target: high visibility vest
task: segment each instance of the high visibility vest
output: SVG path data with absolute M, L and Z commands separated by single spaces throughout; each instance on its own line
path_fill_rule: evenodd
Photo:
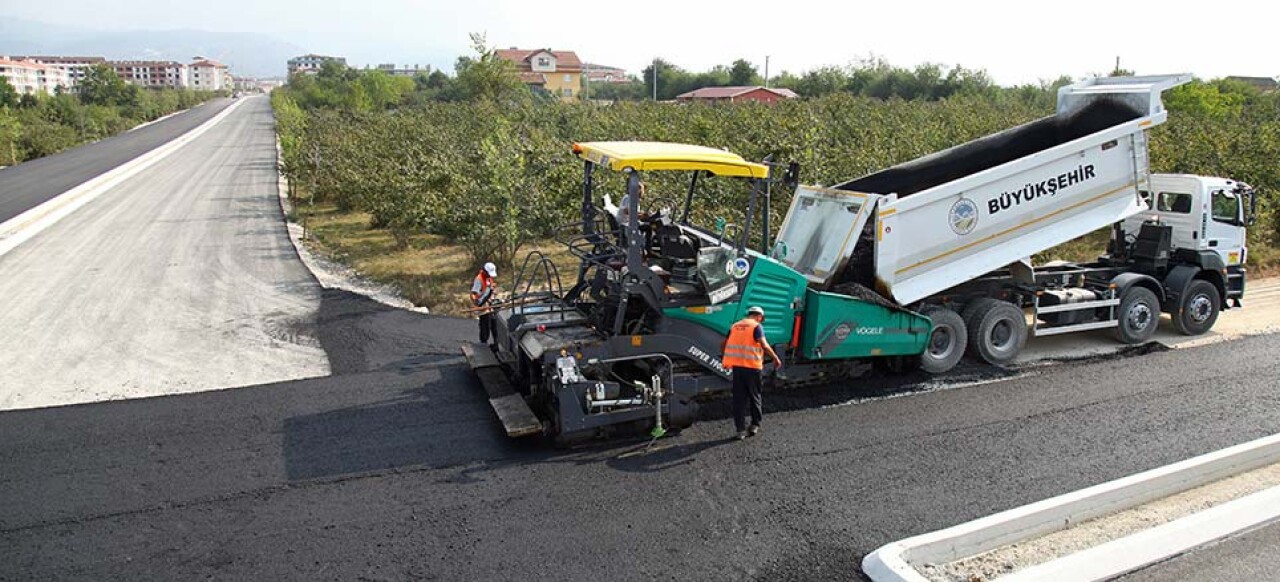
M 753 319 L 747 318 L 733 325 L 728 336 L 724 351 L 723 364 L 726 368 L 740 367 L 759 370 L 763 369 L 764 357 L 764 351 L 760 344 L 755 338 L 755 330 L 760 324 Z
M 475 277 L 471 290 L 471 299 L 476 306 L 482 306 L 488 303 L 492 296 L 492 280 L 483 269 Z

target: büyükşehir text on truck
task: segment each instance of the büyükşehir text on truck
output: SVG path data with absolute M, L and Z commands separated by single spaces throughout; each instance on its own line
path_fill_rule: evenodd
M 1014 361 L 1028 337 L 1109 328 L 1122 343 L 1144 343 L 1155 331 L 1164 312 L 1180 332 L 1197 335 L 1211 329 L 1221 309 L 1239 306 L 1245 290 L 1246 228 L 1256 213 L 1254 191 L 1245 183 L 1214 177 L 1150 174 L 1145 131 L 1166 121 L 1160 92 L 1188 81 L 1187 75 L 1093 79 L 1059 89 L 1057 114 L 831 187 L 799 186 L 797 164 L 754 163 L 713 148 L 652 142 L 575 143 L 573 152 L 583 164 L 581 221 L 567 227 L 561 241 L 580 262 L 567 287 L 553 263 L 535 252 L 526 258 L 497 317 L 497 347 L 469 345 L 463 349 L 510 436 L 547 434 L 564 443 L 636 430 L 658 434 L 693 423 L 699 401 L 731 388 L 719 351 L 730 328 L 754 304 L 766 310 L 765 336 L 786 363 L 774 386 L 823 383 L 861 372 L 874 358 L 935 373 L 948 372 L 965 354 L 998 366 Z M 708 229 L 690 220 L 699 199 L 715 181 L 740 183 L 750 189 L 739 218 Z M 1033 265 L 1029 257 L 1109 225 L 1112 233 L 1107 253 L 1094 263 Z M 642 176 L 685 172 L 689 190 L 666 208 L 639 197 Z M 626 183 L 622 210 L 596 191 L 601 172 L 619 172 Z M 777 186 L 795 191 L 775 238 L 769 227 L 770 194 Z

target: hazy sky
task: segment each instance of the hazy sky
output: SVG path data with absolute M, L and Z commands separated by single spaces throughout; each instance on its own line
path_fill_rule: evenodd
M 1076 77 L 1109 71 L 1119 55 L 1122 67 L 1144 74 L 1188 72 L 1207 78 L 1231 75 L 1280 76 L 1274 43 L 1275 13 L 1268 2 L 1229 0 L 1196 3 L 1195 9 L 1180 2 L 1081 0 L 1055 3 L 910 0 L 868 3 L 819 2 L 810 0 L 710 2 L 651 0 L 644 2 L 537 2 L 512 0 L 426 1 L 398 0 L 225 0 L 185 4 L 166 0 L 42 0 L 5 2 L 0 15 L 107 30 L 183 28 L 266 33 L 314 52 L 347 56 L 354 65 L 383 62 L 428 64 L 449 69 L 457 55 L 469 53 L 467 32 L 486 32 L 490 46 L 574 50 L 587 61 L 624 67 L 635 74 L 656 55 L 693 71 L 745 57 L 761 67 L 770 54 L 770 70 L 799 72 L 826 64 L 844 64 L 873 54 L 904 67 L 926 62 L 986 69 L 996 82 L 1007 85 L 1054 78 L 1062 73 Z M 92 19 L 62 20 L 51 15 L 93 15 Z

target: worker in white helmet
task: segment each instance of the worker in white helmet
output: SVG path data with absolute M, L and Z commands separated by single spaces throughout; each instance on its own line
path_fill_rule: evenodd
M 470 293 L 471 300 L 476 308 L 483 308 L 492 304 L 496 298 L 496 279 L 497 275 L 495 263 L 486 262 L 474 278 Z M 481 343 L 489 343 L 491 336 L 496 343 L 496 336 L 495 317 L 492 310 L 486 309 L 481 311 L 479 318 L 479 337 Z

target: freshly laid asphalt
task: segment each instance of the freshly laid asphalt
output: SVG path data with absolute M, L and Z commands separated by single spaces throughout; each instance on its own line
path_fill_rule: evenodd
M 455 347 L 474 334 L 474 322 L 393 310 L 343 292 L 325 290 L 315 330 L 337 376 L 186 395 L 0 413 L 0 579 L 436 579 L 441 580 L 858 579 L 860 558 L 882 544 L 1130 474 L 1280 431 L 1279 363 L 1273 358 L 1280 336 L 1263 336 L 1210 346 L 1046 367 L 1001 381 L 912 394 L 911 380 L 875 376 L 847 386 L 770 397 L 763 435 L 736 444 L 722 407 L 709 407 L 704 421 L 644 453 L 645 441 L 614 442 L 560 451 L 540 442 L 507 440 Z M 887 389 L 906 395 L 845 405 L 834 403 Z
M 231 99 L 215 99 L 186 111 L 151 124 L 90 144 L 6 168 L 0 170 L 0 224 L 78 185 L 178 137 L 214 116 L 231 103 Z
M 1155 582 L 1173 580 L 1212 580 L 1216 582 L 1253 582 L 1277 579 L 1277 558 L 1280 554 L 1280 524 L 1272 524 L 1231 537 L 1122 577 L 1122 582 Z

